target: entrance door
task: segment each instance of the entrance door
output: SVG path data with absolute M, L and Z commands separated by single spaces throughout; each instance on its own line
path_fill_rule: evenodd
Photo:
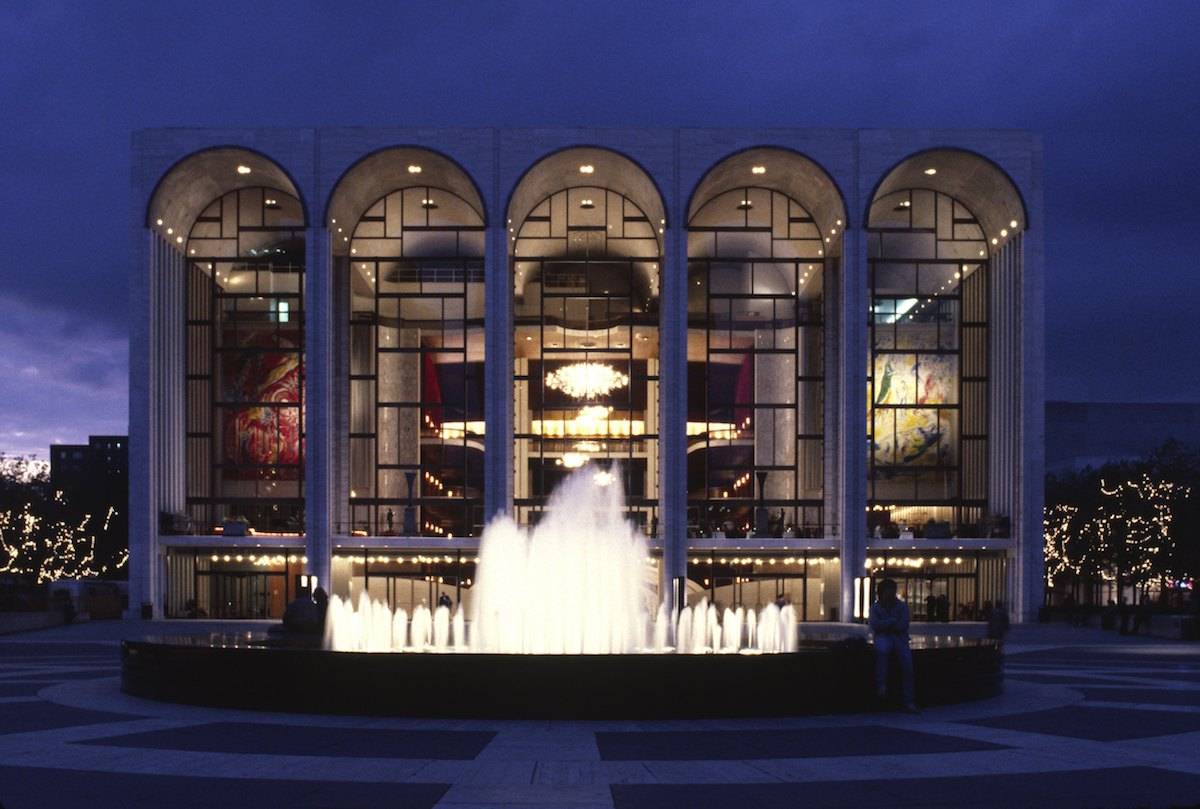
M 285 604 L 286 575 L 282 573 L 223 572 L 206 574 L 209 580 L 209 615 L 214 618 L 237 619 L 260 619 L 281 618 Z

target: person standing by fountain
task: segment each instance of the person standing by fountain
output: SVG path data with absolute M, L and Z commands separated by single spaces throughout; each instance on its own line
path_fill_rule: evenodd
M 870 609 L 869 624 L 873 634 L 876 659 L 875 673 L 877 696 L 881 701 L 886 698 L 889 666 L 893 656 L 897 660 L 900 670 L 903 705 L 906 711 L 915 712 L 915 682 L 909 638 L 910 614 L 906 603 L 897 598 L 897 582 L 889 578 L 880 582 L 877 599 Z

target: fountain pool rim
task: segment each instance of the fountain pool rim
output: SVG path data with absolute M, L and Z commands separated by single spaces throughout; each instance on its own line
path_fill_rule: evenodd
M 265 638 L 240 636 L 182 637 L 123 640 L 121 687 L 130 696 L 212 707 L 303 713 L 462 718 L 633 719 L 778 716 L 857 712 L 876 709 L 872 687 L 873 651 L 868 645 L 835 641 L 802 641 L 796 652 L 763 654 L 690 654 L 656 653 L 543 655 L 469 652 L 420 653 L 328 651 L 313 647 L 268 644 Z M 913 644 L 920 704 L 928 706 L 993 697 L 1003 688 L 1000 649 L 993 641 L 957 638 L 933 644 Z

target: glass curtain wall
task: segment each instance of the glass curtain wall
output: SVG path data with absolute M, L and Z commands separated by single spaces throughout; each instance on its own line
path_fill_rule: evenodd
M 917 537 L 978 536 L 987 503 L 988 287 L 988 245 L 978 220 L 964 205 L 946 194 L 926 189 L 906 189 L 876 199 L 871 208 L 868 241 L 870 297 L 868 379 L 868 509 L 869 529 L 877 537 L 894 538 L 911 531 Z
M 587 462 L 621 471 L 631 519 L 650 535 L 656 532 L 658 520 L 659 302 L 660 246 L 656 227 L 638 205 L 624 195 L 601 187 L 581 186 L 560 189 L 537 204 L 523 221 L 513 226 L 514 340 L 514 504 L 519 522 L 534 523 L 560 479 Z
M 704 202 L 691 217 L 688 234 L 688 461 L 689 533 L 701 536 L 822 537 L 823 505 L 825 243 L 814 219 L 797 201 L 778 191 L 752 186 L 725 191 Z
M 485 230 L 483 215 L 465 199 L 447 190 L 422 184 L 395 190 L 370 205 L 349 234 L 350 256 L 338 259 L 346 263 L 349 306 L 349 442 L 350 532 L 358 535 L 451 537 L 478 535 L 482 527 L 484 412 L 484 272 Z
M 223 530 L 226 520 L 244 519 L 257 532 L 303 534 L 304 424 L 304 304 L 305 236 L 302 206 L 296 198 L 273 188 L 252 187 L 226 193 L 206 207 L 194 223 L 186 241 L 186 503 L 195 531 L 203 534 Z

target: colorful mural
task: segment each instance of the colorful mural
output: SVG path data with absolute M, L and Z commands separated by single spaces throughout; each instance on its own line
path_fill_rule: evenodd
M 223 412 L 223 463 L 231 466 L 260 465 L 279 465 L 285 468 L 270 471 L 272 479 L 299 479 L 298 465 L 302 460 L 301 431 L 302 415 L 300 406 L 302 379 L 299 353 L 285 350 L 299 345 L 299 334 L 276 336 L 274 330 L 247 338 L 241 335 L 240 344 L 249 348 L 281 348 L 285 351 L 248 351 L 226 353 L 222 362 L 222 400 L 227 403 L 246 402 L 247 407 L 226 407 Z M 242 479 L 262 477 L 257 469 L 249 468 L 232 468 L 226 467 L 226 477 Z M 277 406 L 294 402 L 294 407 Z
M 951 413 L 923 406 L 957 403 L 958 368 L 957 357 L 952 355 L 910 354 L 883 354 L 875 356 L 873 400 L 869 398 L 868 418 L 872 423 L 873 444 L 872 449 L 875 464 L 883 466 L 926 466 L 952 463 L 955 423 Z

